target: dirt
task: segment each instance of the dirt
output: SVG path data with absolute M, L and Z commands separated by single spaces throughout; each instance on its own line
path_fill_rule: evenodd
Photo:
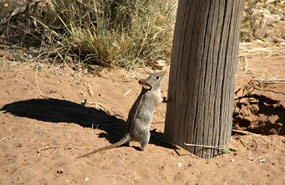
M 0 184 L 170 184 L 285 184 L 285 162 L 284 113 L 285 98 L 284 94 L 285 84 L 285 57 L 281 56 L 265 58 L 258 56 L 251 59 L 246 71 L 240 67 L 236 76 L 235 99 L 235 112 L 233 118 L 233 128 L 247 134 L 239 134 L 234 131 L 228 146 L 233 151 L 228 154 L 222 154 L 210 159 L 201 159 L 192 155 L 183 149 L 174 149 L 159 138 L 163 133 L 166 105 L 162 104 L 157 108 L 151 128 L 152 132 L 151 142 L 143 152 L 137 150 L 138 143 L 131 143 L 130 147 L 121 147 L 101 152 L 79 160 L 77 157 L 99 147 L 104 146 L 120 139 L 128 111 L 141 90 L 137 78 L 147 76 L 147 69 L 139 69 L 135 71 L 127 72 L 119 70 L 102 70 L 99 76 L 85 71 L 76 71 L 67 65 L 30 62 L 16 62 L 8 52 L 1 51 L 0 56 L 0 150 Z M 161 93 L 167 96 L 168 77 L 168 72 Z M 259 134 L 252 134 L 246 131 L 252 131 Z
M 98 184 L 102 185 L 117 184 L 187 184 L 191 185 L 202 184 L 252 184 L 257 185 L 265 184 L 276 185 L 285 184 L 285 77 L 285 55 L 277 56 L 268 55 L 268 47 L 259 47 L 260 51 L 267 49 L 264 55 L 241 56 L 236 76 L 235 95 L 233 119 L 233 134 L 227 146 L 232 152 L 219 155 L 211 159 L 202 159 L 195 156 L 182 149 L 175 149 L 163 140 L 163 134 L 166 105 L 162 104 L 157 108 L 151 127 L 152 136 L 150 143 L 143 152 L 137 150 L 138 143 L 132 142 L 129 147 L 125 146 L 105 151 L 80 159 L 76 158 L 97 148 L 113 143 L 121 138 L 129 109 L 140 92 L 139 78 L 147 76 L 150 69 L 144 68 L 133 71 L 111 70 L 101 69 L 91 72 L 72 64 L 72 58 L 67 58 L 65 64 L 53 63 L 53 58 L 37 58 L 41 52 L 45 52 L 45 45 L 41 39 L 42 31 L 32 28 L 38 28 L 27 19 L 25 14 L 20 14 L 9 19 L 10 29 L 0 25 L 0 185 L 15 184 Z M 0 21 L 7 20 L 16 7 L 22 6 L 21 1 L 4 0 L 0 9 Z M 167 66 L 166 78 L 162 88 L 162 94 L 167 96 L 169 66 Z
M 241 130 L 245 130 L 260 134 L 270 135 L 271 134 L 285 135 L 285 90 L 284 92 L 285 86 L 285 67 L 284 69 L 285 60 L 285 56 L 265 57 L 257 57 L 257 56 L 248 61 L 247 70 L 241 67 L 236 77 L 235 98 L 233 120 L 234 128 Z

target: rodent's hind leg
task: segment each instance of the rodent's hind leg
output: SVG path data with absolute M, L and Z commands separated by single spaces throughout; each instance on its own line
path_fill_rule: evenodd
M 141 139 L 140 144 L 141 142 L 141 149 L 140 147 L 141 151 L 144 151 L 145 146 L 149 143 L 150 137 L 150 132 L 148 132 L 145 136 L 145 137 Z

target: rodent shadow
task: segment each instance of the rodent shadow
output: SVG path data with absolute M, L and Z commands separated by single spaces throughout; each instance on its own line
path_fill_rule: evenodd
M 18 101 L 8 104 L 4 105 L 0 110 L 1 112 L 6 113 L 10 113 L 17 116 L 21 117 L 25 117 L 41 121 L 58 123 L 59 122 L 73 123 L 78 124 L 84 127 L 91 127 L 105 131 L 105 133 L 99 134 L 99 137 L 105 137 L 111 144 L 121 139 L 124 135 L 125 121 L 109 114 L 102 110 L 98 110 L 92 107 L 87 107 L 83 105 L 75 103 L 70 101 L 49 98 L 47 99 L 33 99 Z M 151 144 L 168 147 L 161 142 L 151 138 Z M 156 134 L 160 134 L 164 138 L 163 133 L 156 132 Z
M 92 127 L 93 123 L 94 128 L 104 124 L 110 123 L 124 124 L 124 121 L 113 116 L 108 115 L 106 112 L 89 107 L 86 107 L 80 104 L 64 100 L 54 99 L 51 98 L 47 99 L 33 99 L 18 101 L 8 104 L 4 105 L 1 109 L 1 111 L 8 112 L 14 115 L 21 117 L 25 117 L 42 121 L 49 122 L 53 122 L 57 123 L 60 122 L 75 123 L 80 125 L 84 127 Z

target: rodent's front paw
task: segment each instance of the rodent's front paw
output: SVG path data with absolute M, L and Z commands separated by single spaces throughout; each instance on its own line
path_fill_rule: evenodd
M 162 100 L 162 102 L 166 103 L 170 101 L 169 100 L 167 97 L 163 97 Z

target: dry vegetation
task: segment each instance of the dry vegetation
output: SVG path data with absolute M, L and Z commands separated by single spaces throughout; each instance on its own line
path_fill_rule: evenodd
M 76 54 L 82 62 L 102 65 L 108 67 L 112 67 L 116 66 L 128 69 L 138 65 L 146 65 L 150 60 L 165 59 L 170 58 L 172 33 L 174 18 L 170 16 L 173 15 L 174 6 L 165 2 L 157 0 L 153 1 L 145 0 L 134 1 L 130 0 L 124 1 L 116 0 L 110 1 L 100 0 L 76 1 L 60 0 L 50 0 L 41 6 L 48 8 L 36 16 L 32 17 L 34 19 L 50 32 L 48 39 L 59 46 L 62 52 L 70 54 L 71 53 Z
M 114 0 L 110 1 L 100 0 L 88 0 L 84 1 L 78 0 L 47 0 L 13 1 L 3 0 L 3 4 L 0 8 L 0 30 L 2 46 L 19 49 L 24 52 L 15 54 L 16 58 L 22 61 L 28 61 L 36 59 L 52 62 L 58 61 L 71 62 L 71 66 L 82 66 L 82 64 L 86 64 L 91 67 L 98 64 L 107 67 L 118 67 L 129 69 L 139 66 L 146 66 L 159 59 L 170 61 L 170 57 L 176 8 L 176 1 L 143 0 L 127 1 Z M 241 36 L 240 53 L 241 61 L 246 60 L 245 57 L 253 55 L 285 55 L 285 2 L 281 0 L 266 0 L 262 1 L 254 0 L 246 0 L 242 24 Z
M 242 23 L 241 33 L 240 38 L 240 55 L 245 61 L 244 57 L 256 55 L 268 56 L 285 55 L 285 1 L 279 0 L 266 0 L 262 1 L 256 0 L 246 0 Z
M 241 35 L 241 42 L 250 42 L 256 40 L 267 41 L 279 44 L 285 46 L 285 6 L 285 1 L 279 0 L 266 0 L 262 1 L 256 0 L 247 0 L 245 3 L 245 7 L 243 17 Z
M 233 135 L 227 147 L 232 153 L 219 155 L 211 159 L 200 159 L 181 149 L 171 149 L 162 138 L 163 134 L 166 104 L 161 105 L 157 108 L 151 128 L 152 132 L 151 142 L 144 152 L 135 151 L 136 142 L 129 147 L 122 147 L 78 160 L 74 158 L 94 149 L 116 141 L 123 129 L 122 123 L 141 88 L 137 82 L 137 77 L 147 76 L 146 72 L 150 68 L 138 68 L 158 59 L 170 60 L 170 54 L 176 5 L 165 5 L 165 1 L 153 0 L 110 0 L 108 4 L 103 0 L 0 0 L 0 155 L 0 184 L 162 184 L 285 184 L 285 136 L 285 100 L 284 87 L 285 83 L 284 0 L 246 1 L 241 36 L 238 71 L 236 75 L 235 97 L 233 119 Z M 162 88 L 162 94 L 167 95 L 169 73 L 167 69 L 166 78 Z M 136 68 L 136 70 L 107 70 L 113 67 L 120 67 L 126 69 Z M 129 2 L 136 3 L 136 7 L 130 6 Z M 133 41 L 136 45 L 127 45 Z

